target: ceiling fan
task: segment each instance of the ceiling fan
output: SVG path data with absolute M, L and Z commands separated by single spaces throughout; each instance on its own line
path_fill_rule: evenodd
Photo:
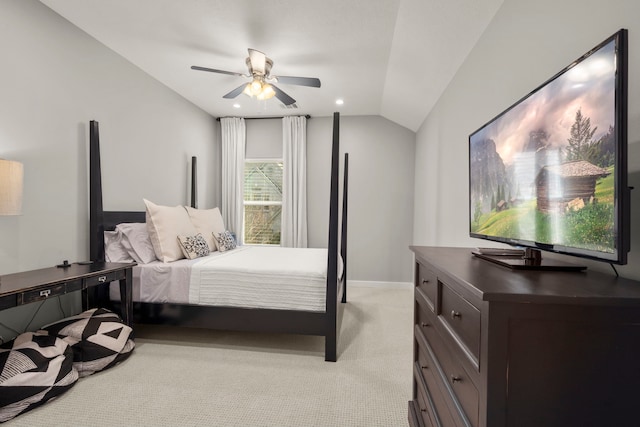
M 320 80 L 317 78 L 286 76 L 277 76 L 269 74 L 273 65 L 273 61 L 262 52 L 248 48 L 249 55 L 246 59 L 246 64 L 250 74 L 244 74 L 228 71 L 196 66 L 191 66 L 191 69 L 196 70 L 231 75 L 248 78 L 252 78 L 251 82 L 241 85 L 223 96 L 223 98 L 230 99 L 235 98 L 242 93 L 260 100 L 270 99 L 274 96 L 287 106 L 294 104 L 297 101 L 271 83 L 278 83 L 312 87 L 320 87 Z

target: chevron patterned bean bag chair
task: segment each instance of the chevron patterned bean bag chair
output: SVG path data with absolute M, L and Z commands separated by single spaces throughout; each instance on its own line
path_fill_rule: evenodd
M 132 329 L 124 323 L 118 315 L 106 309 L 98 308 L 88 310 L 79 314 L 48 325 L 42 328 L 51 335 L 57 335 L 70 345 L 73 351 L 74 367 L 78 372 L 81 378 L 113 366 L 126 359 L 131 353 L 135 346 L 133 339 Z
M 0 422 L 4 422 L 18 415 L 36 407 L 60 395 L 73 386 L 78 379 L 78 373 L 73 367 L 73 353 L 68 344 L 58 337 L 49 335 L 43 332 L 28 332 L 20 335 L 13 340 L 0 346 Z

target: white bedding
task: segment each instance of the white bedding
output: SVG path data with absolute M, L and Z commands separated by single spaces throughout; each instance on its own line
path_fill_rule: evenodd
M 259 308 L 286 309 L 312 311 L 325 311 L 325 303 L 327 249 L 306 249 L 254 246 L 243 246 L 231 251 L 222 253 L 215 257 L 205 257 L 192 266 L 189 299 L 190 304 Z
M 265 246 L 242 246 L 227 252 L 214 252 L 206 257 L 190 260 L 181 260 L 169 263 L 156 261 L 134 267 L 133 282 L 133 301 L 162 303 L 166 302 L 251 308 L 285 309 L 309 311 L 325 311 L 327 249 L 269 247 Z M 111 297 L 118 300 L 119 294 L 117 286 L 111 286 Z

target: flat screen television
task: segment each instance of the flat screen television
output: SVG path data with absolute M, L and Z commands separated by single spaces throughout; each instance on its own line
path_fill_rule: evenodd
M 630 202 L 627 173 L 627 31 L 622 29 L 585 54 L 498 115 L 469 136 L 469 228 L 471 237 L 500 242 L 527 249 L 524 263 L 519 260 L 507 263 L 512 267 L 543 266 L 539 249 L 618 264 L 626 264 L 630 243 Z

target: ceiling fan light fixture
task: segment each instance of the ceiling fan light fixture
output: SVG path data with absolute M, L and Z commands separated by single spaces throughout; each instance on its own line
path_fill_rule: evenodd
M 269 84 L 264 84 L 262 87 L 262 92 L 255 97 L 259 100 L 267 100 L 271 98 L 275 95 L 275 91 L 271 85 Z
M 259 100 L 267 100 L 275 96 L 275 91 L 271 85 L 258 78 L 254 78 L 254 80 L 246 85 L 242 92 L 250 97 L 255 97 Z
M 271 86 L 268 82 L 278 83 L 319 88 L 321 84 L 318 78 L 290 76 L 277 76 L 271 75 L 271 70 L 274 62 L 262 52 L 252 49 L 248 49 L 249 56 L 246 58 L 245 63 L 249 72 L 248 74 L 242 74 L 235 72 L 216 69 L 197 66 L 191 66 L 191 69 L 248 78 L 252 78 L 251 82 L 239 86 L 222 96 L 225 99 L 234 99 L 242 93 L 250 97 L 255 97 L 259 100 L 267 100 L 275 96 L 285 106 L 295 105 L 295 100 L 281 89 L 275 86 Z
M 253 96 L 258 96 L 262 91 L 263 85 L 262 81 L 258 80 L 259 79 L 254 79 L 250 84 L 250 90 Z

